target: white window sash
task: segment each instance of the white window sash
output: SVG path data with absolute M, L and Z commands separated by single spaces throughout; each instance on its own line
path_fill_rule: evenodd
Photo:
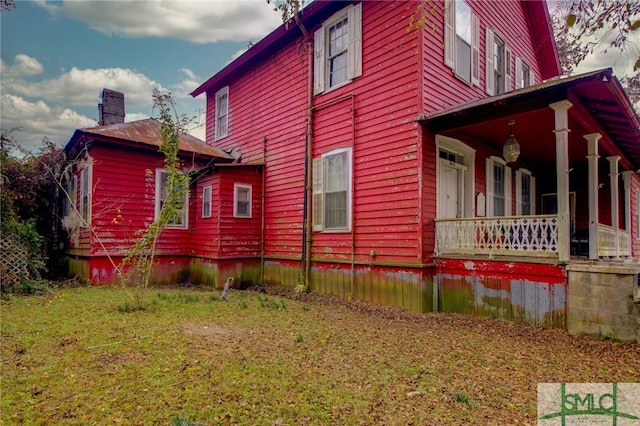
M 505 92 L 512 91 L 512 66 L 511 68 L 512 57 L 511 50 L 507 46 L 505 40 L 504 61 L 504 78 Z
M 167 175 L 169 173 L 164 169 L 160 168 L 156 169 L 155 184 L 155 214 L 154 219 L 158 220 L 162 206 L 163 201 L 163 175 Z M 167 224 L 167 228 L 176 229 L 188 229 L 188 204 L 189 192 L 188 188 L 184 195 L 181 222 L 183 223 L 171 223 Z
M 312 213 L 312 225 L 313 231 L 323 231 L 324 194 L 323 187 L 323 161 L 322 157 L 320 157 L 313 160 L 312 171 L 313 177 L 312 188 L 313 186 Z
M 349 36 L 347 54 L 347 81 L 336 86 L 338 87 L 349 82 L 353 79 L 362 75 L 362 2 L 356 5 L 352 5 L 341 11 L 335 14 L 324 23 L 323 26 L 314 33 L 314 94 L 318 95 L 328 90 L 328 73 L 327 68 L 328 64 L 327 32 L 330 26 L 347 16 L 348 36 Z
M 229 98 L 229 87 L 227 86 L 217 91 L 215 97 L 216 107 L 215 126 L 215 130 L 216 140 L 221 139 L 228 136 L 229 130 L 229 112 L 230 114 L 229 105 L 230 105 Z M 220 113 L 220 99 L 225 97 L 226 107 L 226 111 L 223 117 Z M 222 126 L 220 126 L 220 122 L 221 118 L 225 124 Z
M 212 186 L 204 186 L 203 189 L 202 212 L 202 218 L 210 218 L 212 214 L 212 208 L 211 204 L 212 198 Z
M 252 218 L 252 186 L 246 184 L 234 183 L 234 217 L 243 218 Z M 247 213 L 240 212 L 239 206 L 239 202 L 248 203 L 247 209 Z M 247 196 L 248 200 L 240 200 L 239 195 L 241 191 L 246 191 Z

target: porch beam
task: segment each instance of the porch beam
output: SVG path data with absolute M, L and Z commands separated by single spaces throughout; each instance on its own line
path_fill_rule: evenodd
M 598 201 L 598 157 L 598 142 L 602 136 L 600 133 L 593 133 L 583 136 L 587 140 L 588 148 L 588 189 L 589 235 L 589 259 L 598 259 L 598 222 L 599 218 Z
M 570 257 L 570 216 L 569 193 L 569 169 L 568 136 L 569 131 L 568 122 L 568 111 L 573 104 L 567 100 L 563 100 L 549 105 L 554 111 L 555 121 L 555 126 L 556 150 L 557 185 L 558 221 L 557 229 L 558 233 L 558 256 L 560 262 L 568 262 Z
M 611 225 L 615 230 L 616 235 L 615 244 L 615 249 L 616 257 L 619 257 L 619 240 L 618 236 L 619 232 L 619 177 L 618 168 L 620 156 L 611 156 L 606 158 L 609 161 L 610 171 L 609 175 L 610 179 L 611 205 Z

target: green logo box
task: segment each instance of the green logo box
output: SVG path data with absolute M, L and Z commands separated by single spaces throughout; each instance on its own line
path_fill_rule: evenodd
M 640 425 L 640 383 L 539 383 L 537 388 L 538 406 L 538 425 L 548 426 L 555 425 L 567 426 L 572 425 L 596 425 L 600 426 L 605 425 L 621 426 L 628 425 Z

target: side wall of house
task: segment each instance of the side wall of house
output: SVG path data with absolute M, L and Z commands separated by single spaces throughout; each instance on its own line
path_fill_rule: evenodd
M 86 228 L 78 230 L 81 235 L 90 235 L 90 250 L 70 250 L 72 271 L 88 271 L 90 279 L 96 283 L 107 283 L 116 280 L 116 271 L 107 256 L 106 250 L 114 263 L 119 264 L 129 248 L 134 244 L 142 231 L 155 220 L 156 169 L 163 167 L 164 158 L 161 154 L 129 147 L 125 148 L 96 142 L 89 152 L 92 160 L 91 173 L 91 226 L 95 233 L 89 234 Z M 167 264 L 158 268 L 155 280 L 159 282 L 167 282 L 181 278 L 187 268 L 191 251 L 190 230 L 186 229 L 165 229 L 162 233 L 157 246 L 160 264 Z M 190 195 L 190 210 L 193 205 L 193 195 Z M 191 210 L 189 226 L 193 226 Z M 194 165 L 185 163 L 186 168 Z
M 415 120 L 420 111 L 419 61 L 416 33 L 407 32 L 412 9 L 404 2 L 362 2 L 362 75 L 347 84 L 314 97 L 312 157 L 316 159 L 335 149 L 351 149 L 351 182 L 350 228 L 339 232 L 313 231 L 312 268 L 312 288 L 328 288 L 345 279 L 350 282 L 356 268 L 385 265 L 391 268 L 409 268 L 412 278 L 406 282 L 421 290 L 423 280 L 419 201 L 420 189 L 418 124 Z M 286 42 L 286 46 L 275 46 L 260 64 L 229 82 L 229 136 L 215 141 L 216 104 L 216 87 L 207 93 L 207 140 L 224 149 L 236 148 L 242 155 L 242 162 L 265 161 L 265 281 L 295 285 L 299 280 L 286 278 L 299 275 L 302 266 L 304 209 L 308 57 L 304 51 L 302 38 Z M 386 285 L 382 272 L 380 282 L 369 284 L 373 287 Z M 309 28 L 311 34 L 321 26 Z M 332 270 L 332 274 L 322 273 L 328 268 Z

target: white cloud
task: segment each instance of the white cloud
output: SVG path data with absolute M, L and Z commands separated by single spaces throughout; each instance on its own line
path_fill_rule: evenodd
M 109 35 L 116 35 L 130 37 L 167 37 L 199 43 L 207 43 L 225 40 L 257 40 L 281 24 L 281 18 L 265 0 L 225 1 L 178 1 L 174 0 L 130 1 L 109 1 L 67 0 L 57 7 L 47 3 L 41 5 L 55 15 L 61 13 L 73 19 L 87 23 L 91 28 Z
M 1 106 L 0 113 L 2 117 L 3 127 L 9 129 L 17 127 L 21 130 L 15 133 L 15 137 L 18 143 L 26 149 L 35 152 L 39 147 L 43 137 L 47 137 L 60 146 L 64 146 L 76 128 L 96 126 L 96 121 L 68 108 L 50 106 L 42 100 L 31 102 L 21 97 L 7 94 L 3 94 L 1 98 Z
M 3 75 L 2 82 L 2 93 L 16 95 L 28 98 L 40 98 L 49 102 L 62 102 L 74 106 L 90 106 L 97 105 L 100 92 L 105 87 L 125 93 L 126 104 L 135 107 L 150 106 L 152 92 L 155 87 L 165 90 L 160 84 L 150 79 L 143 74 L 129 69 L 117 68 L 89 69 L 79 69 L 74 66 L 71 70 L 53 79 L 47 79 L 35 82 L 20 78 L 13 78 Z
M 15 56 L 13 65 L 8 65 L 1 61 L 0 62 L 0 70 L 3 74 L 3 78 L 11 78 L 37 75 L 43 73 L 43 65 L 36 59 L 24 54 L 19 54 Z
M 179 82 L 175 84 L 171 85 L 172 93 L 175 99 L 182 98 L 192 98 L 189 94 L 199 86 L 205 79 L 197 75 L 191 70 L 187 68 L 180 68 L 179 70 L 183 75 L 183 79 Z

